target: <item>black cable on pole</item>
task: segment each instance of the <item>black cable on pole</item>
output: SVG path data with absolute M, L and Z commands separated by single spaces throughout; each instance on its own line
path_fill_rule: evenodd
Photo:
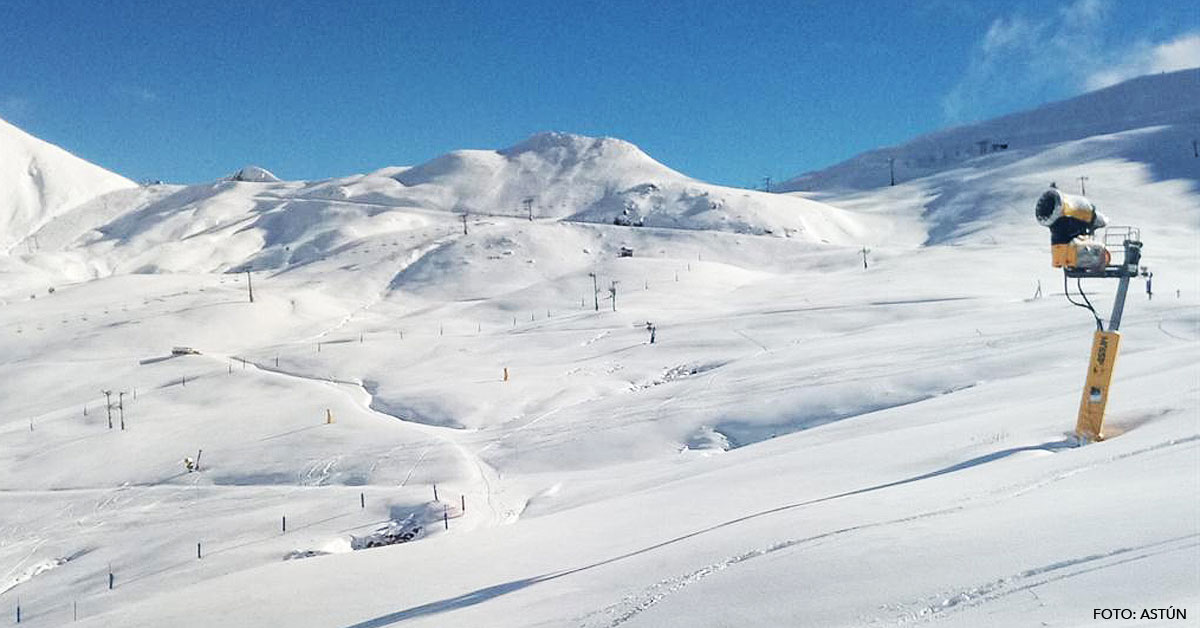
M 1103 326 L 1101 320 L 1082 289 L 1081 282 L 1081 278 L 1077 278 L 1077 286 L 1082 297 L 1086 303 L 1076 302 L 1071 296 L 1069 292 L 1068 275 L 1064 268 L 1064 294 L 1070 303 L 1078 307 L 1088 309 L 1093 316 L 1096 322 L 1099 331 L 1103 331 Z
M 1079 291 L 1081 296 L 1087 305 L 1088 308 L 1092 314 L 1096 322 L 1098 331 L 1104 331 L 1102 322 L 1095 309 L 1090 302 L 1082 288 L 1081 282 L 1081 278 L 1077 277 L 1077 288 Z

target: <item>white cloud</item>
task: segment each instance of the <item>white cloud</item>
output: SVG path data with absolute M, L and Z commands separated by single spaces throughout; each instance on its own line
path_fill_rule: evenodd
M 1037 19 L 1016 15 L 995 19 L 976 46 L 964 76 L 942 100 L 943 113 L 950 122 L 962 122 L 1011 110 L 1027 104 L 1031 98 L 1045 100 L 1108 86 L 1140 75 L 1200 66 L 1200 32 L 1185 33 L 1167 41 L 1124 40 L 1119 43 L 1107 40 L 1104 29 L 1110 20 L 1110 0 L 1075 0 L 1058 11 L 1044 13 Z
M 1066 24 L 1084 25 L 1091 27 L 1097 26 L 1107 18 L 1109 4 L 1107 0 L 1079 0 L 1064 7 L 1060 12 Z
M 1137 76 L 1200 67 L 1200 32 L 1192 32 L 1180 36 L 1170 41 L 1156 45 L 1145 43 L 1139 44 L 1127 52 L 1127 60 L 1119 65 L 1098 70 L 1087 77 L 1085 85 L 1088 90 L 1103 88 Z

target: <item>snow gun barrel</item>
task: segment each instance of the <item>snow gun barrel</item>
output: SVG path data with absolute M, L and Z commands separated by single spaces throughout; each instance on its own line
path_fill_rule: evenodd
M 1053 187 L 1041 195 L 1035 207 L 1035 216 L 1039 224 L 1048 227 L 1051 233 L 1052 266 L 1056 268 L 1075 269 L 1094 272 L 1103 270 L 1111 260 L 1111 256 L 1104 244 L 1091 239 L 1096 229 L 1106 226 L 1107 221 L 1090 200 L 1083 196 L 1064 193 Z

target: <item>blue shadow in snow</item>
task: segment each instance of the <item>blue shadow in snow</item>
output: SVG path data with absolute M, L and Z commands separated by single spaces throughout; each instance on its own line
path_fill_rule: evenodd
M 590 564 L 572 569 L 508 582 L 479 589 L 468 593 L 384 615 L 348 626 L 347 628 L 380 628 L 415 618 L 468 607 L 544 582 L 620 561 L 720 529 L 758 518 L 806 506 L 895 487 L 953 473 L 1005 458 L 1018 453 L 1033 451 L 1044 451 L 1053 452 L 1078 446 L 1070 438 L 1036 445 L 1009 448 L 974 458 L 923 474 L 895 481 L 772 508 L 729 520 L 643 548 Z

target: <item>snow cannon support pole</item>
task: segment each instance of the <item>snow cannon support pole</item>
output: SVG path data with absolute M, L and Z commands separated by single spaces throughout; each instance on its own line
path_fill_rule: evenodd
M 1127 272 L 1120 277 L 1108 330 L 1099 329 L 1094 332 L 1088 370 L 1079 409 L 1075 431 L 1078 438 L 1091 442 L 1104 439 L 1103 428 L 1104 416 L 1120 342 L 1119 329 L 1130 278 Z

